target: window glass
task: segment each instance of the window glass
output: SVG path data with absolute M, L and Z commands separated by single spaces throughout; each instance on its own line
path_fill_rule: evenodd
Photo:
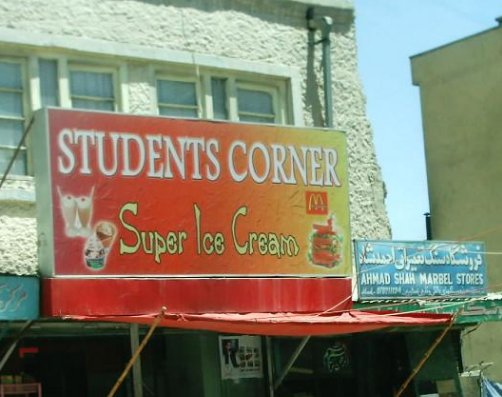
M 198 117 L 198 113 L 196 87 L 195 83 L 191 82 L 168 80 L 157 80 L 157 94 L 159 114 L 181 117 Z
M 226 86 L 227 80 L 223 78 L 212 78 L 211 81 L 212 98 L 213 106 L 213 117 L 216 119 L 224 120 L 228 119 L 227 101 Z
M 20 63 L 0 61 L 0 173 L 4 172 L 22 138 L 24 121 L 23 96 L 22 68 Z M 11 170 L 11 174 L 26 174 L 25 147 L 20 151 Z
M 10 175 L 27 175 L 26 162 L 26 150 L 24 149 L 17 153 L 18 154 L 10 170 Z M 2 176 L 7 169 L 8 165 L 11 160 L 11 158 L 14 154 L 14 150 L 7 149 L 0 147 L 0 172 Z
M 0 116 L 15 117 L 23 117 L 23 104 L 22 91 L 4 91 L 0 87 Z
M 82 99 L 72 98 L 72 108 L 87 109 L 97 110 L 110 111 L 114 111 L 114 103 L 110 101 L 102 101 L 91 99 Z
M 39 62 L 40 90 L 41 90 L 41 102 L 42 106 L 58 106 L 59 104 L 58 74 L 57 67 L 57 62 L 53 60 L 48 60 L 41 59 Z
M 0 140 L 0 145 L 4 145 L 8 146 L 17 147 L 22 137 L 23 133 L 23 120 L 4 119 L 0 118 L 0 133 L 1 131 Z
M 11 62 L 0 62 L 0 87 L 3 89 L 9 89 L 7 88 L 13 89 L 22 90 L 22 76 L 20 64 Z
M 70 72 L 70 90 L 72 107 L 79 108 L 101 110 L 107 110 L 111 111 L 115 110 L 115 102 L 113 81 L 113 77 L 112 73 L 97 72 L 91 71 L 76 71 L 74 70 Z
M 272 123 L 275 121 L 275 115 L 273 103 L 273 98 L 270 92 L 254 90 L 238 88 L 237 91 L 237 95 L 239 119 L 241 121 Z

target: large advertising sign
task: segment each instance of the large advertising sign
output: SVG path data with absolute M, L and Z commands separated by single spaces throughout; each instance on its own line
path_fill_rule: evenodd
M 41 269 L 46 276 L 108 277 L 113 276 L 242 276 L 255 275 L 348 276 L 351 270 L 346 144 L 344 133 L 326 130 L 176 119 L 57 109 L 47 109 L 37 113 L 34 139 Z
M 369 299 L 427 297 L 443 296 L 450 297 L 481 296 L 487 293 L 487 285 L 485 251 L 484 244 L 479 242 L 465 242 L 427 241 L 417 242 L 395 241 L 379 241 L 357 240 L 355 244 L 355 258 L 356 262 L 358 291 L 360 299 Z

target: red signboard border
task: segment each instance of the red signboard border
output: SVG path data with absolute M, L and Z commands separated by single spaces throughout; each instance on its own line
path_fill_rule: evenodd
M 131 279 L 115 278 L 111 279 L 53 278 L 42 279 L 42 315 L 47 317 L 84 316 L 136 315 L 158 313 L 161 307 L 165 306 L 170 313 L 207 313 L 294 312 L 298 313 L 305 312 L 342 311 L 352 308 L 351 291 L 352 284 L 350 278 L 312 278 L 198 279 Z

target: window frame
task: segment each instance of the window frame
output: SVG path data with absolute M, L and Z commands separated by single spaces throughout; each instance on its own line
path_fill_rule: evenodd
M 240 122 L 240 113 L 248 113 L 249 115 L 253 115 L 260 116 L 260 114 L 256 114 L 247 112 L 240 112 L 238 105 L 239 100 L 238 95 L 238 90 L 241 89 L 249 91 L 264 92 L 270 95 L 272 99 L 273 115 L 273 124 L 279 124 L 284 123 L 285 118 L 282 110 L 285 106 L 281 106 L 281 101 L 279 97 L 280 95 L 278 87 L 257 83 L 250 83 L 249 81 L 245 81 L 237 80 L 235 83 L 235 93 L 237 105 L 237 117 Z
M 31 79 L 29 75 L 29 61 L 28 57 L 21 57 L 1 54 L 0 57 L 0 62 L 17 64 L 20 66 L 21 84 L 21 95 L 22 111 L 23 117 L 19 118 L 6 116 L 0 116 L 0 118 L 10 120 L 22 121 L 22 130 L 21 139 L 25 132 L 31 116 L 30 91 L 30 85 Z M 33 174 L 33 170 L 30 147 L 30 139 L 29 136 L 25 138 L 24 144 L 20 147 L 20 151 L 25 153 L 26 162 L 25 166 L 26 174 L 14 174 L 10 173 L 8 177 L 25 177 Z M 1 150 L 10 151 L 13 155 L 20 143 L 19 141 L 18 144 L 13 146 L 0 144 Z M 0 174 L 3 175 L 6 169 L 0 170 Z
M 287 111 L 291 101 L 288 97 L 287 92 L 288 79 L 282 78 L 275 78 L 268 76 L 254 75 L 250 73 L 241 73 L 237 70 L 222 70 L 198 68 L 193 74 L 185 73 L 167 72 L 171 65 L 164 65 L 160 67 L 154 67 L 152 71 L 152 83 L 155 114 L 160 115 L 158 99 L 158 80 L 167 80 L 187 82 L 194 82 L 196 89 L 197 105 L 199 118 L 222 121 L 241 122 L 239 116 L 237 90 L 239 88 L 265 92 L 271 95 L 274 114 L 273 122 L 263 124 L 293 124 L 292 112 Z M 226 107 L 228 114 L 228 119 L 214 119 L 212 84 L 212 78 L 226 80 Z
M 66 71 L 67 87 L 66 91 L 68 98 L 63 98 L 66 100 L 59 102 L 63 105 L 68 99 L 68 107 L 75 109 L 82 109 L 73 106 L 73 96 L 71 91 L 70 78 L 72 71 L 88 72 L 106 74 L 111 74 L 112 78 L 113 90 L 114 97 L 113 98 L 113 110 L 100 110 L 103 111 L 119 112 L 122 108 L 121 103 L 121 92 L 120 88 L 121 84 L 119 77 L 119 72 L 116 67 L 97 64 L 89 64 L 80 62 L 77 60 L 67 60 L 65 66 L 63 62 L 58 62 L 58 68 L 62 67 L 66 67 Z M 88 99 L 97 101 L 102 100 L 102 97 L 81 97 L 81 99 Z M 99 109 L 86 109 L 89 110 L 95 110 L 99 111 Z M 62 91 L 61 86 L 59 91 Z
M 153 101 L 156 114 L 166 117 L 184 118 L 180 116 L 161 115 L 160 110 L 158 83 L 159 80 L 168 81 L 189 83 L 193 83 L 195 87 L 196 104 L 195 108 L 197 115 L 195 118 L 202 118 L 205 114 L 202 97 L 202 92 L 201 81 L 195 76 L 186 75 L 164 71 L 162 72 L 155 72 L 154 83 L 154 94 L 151 99 Z M 193 107 L 186 107 L 183 105 L 178 105 L 173 104 L 172 108 L 188 109 Z
M 69 68 L 76 70 L 89 69 L 93 71 L 112 73 L 114 88 L 114 110 L 126 113 L 130 111 L 129 92 L 136 83 L 145 84 L 148 88 L 148 103 L 144 100 L 144 104 L 152 115 L 158 114 L 156 79 L 156 74 L 171 77 L 175 80 L 183 77 L 196 83 L 198 107 L 198 117 L 215 120 L 212 104 L 211 78 L 224 78 L 226 82 L 226 106 L 228 121 L 238 122 L 235 86 L 242 83 L 251 85 L 251 89 L 259 89 L 267 85 L 277 92 L 274 101 L 277 108 L 275 123 L 292 125 L 301 127 L 305 124 L 302 96 L 302 71 L 299 67 L 267 63 L 234 58 L 213 54 L 205 54 L 173 49 L 130 45 L 125 43 L 119 46 L 111 42 L 97 39 L 60 37 L 47 33 L 33 33 L 14 29 L 7 31 L 0 31 L 0 59 L 11 59 L 21 64 L 23 71 L 23 105 L 24 127 L 28 124 L 34 111 L 41 108 L 41 89 L 39 71 L 39 60 L 44 59 L 56 61 L 57 71 L 58 105 L 63 108 L 72 108 L 69 81 Z M 33 174 L 30 134 L 28 134 L 23 148 L 26 152 L 26 175 L 18 175 L 10 174 L 9 178 L 30 179 Z M 147 71 L 141 80 L 129 81 L 129 74 L 133 67 L 145 67 Z

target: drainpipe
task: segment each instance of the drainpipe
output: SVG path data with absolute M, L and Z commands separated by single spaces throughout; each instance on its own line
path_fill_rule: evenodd
M 424 214 L 425 218 L 426 230 L 426 239 L 428 240 L 432 240 L 432 236 L 431 219 L 431 214 L 427 212 L 427 213 Z
M 323 72 L 324 94 L 325 118 L 325 127 L 329 128 L 333 128 L 333 111 L 332 88 L 331 63 L 331 48 L 330 35 L 333 24 L 332 18 L 327 16 L 318 17 L 314 16 L 314 8 L 310 7 L 307 11 L 307 26 L 309 30 L 309 45 L 313 46 L 322 43 L 322 60 Z M 317 41 L 314 40 L 316 30 L 319 30 L 321 34 L 321 39 Z

